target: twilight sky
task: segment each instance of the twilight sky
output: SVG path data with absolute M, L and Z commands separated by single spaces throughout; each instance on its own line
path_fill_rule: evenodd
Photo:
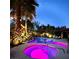
M 40 6 L 36 8 L 36 10 L 37 16 L 35 20 L 39 22 L 41 24 L 45 24 L 45 25 L 49 24 L 53 26 L 57 26 L 55 27 L 60 26 L 65 26 L 69 27 L 69 0 L 37 0 L 37 1 L 39 5 Z

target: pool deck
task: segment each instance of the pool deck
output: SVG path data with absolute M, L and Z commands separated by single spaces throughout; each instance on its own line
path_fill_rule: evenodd
M 11 55 L 10 59 L 33 59 L 31 58 L 30 58 L 23 53 L 23 50 L 27 47 L 31 46 L 32 45 L 47 45 L 48 46 L 57 48 L 59 51 L 59 52 L 58 56 L 53 59 L 69 59 L 69 56 L 67 52 L 68 48 L 63 48 L 63 47 L 52 44 L 48 44 L 40 43 L 26 43 L 28 42 L 25 43 L 15 47 L 11 48 L 10 53 L 10 57 Z M 63 51 L 64 49 L 65 53 Z

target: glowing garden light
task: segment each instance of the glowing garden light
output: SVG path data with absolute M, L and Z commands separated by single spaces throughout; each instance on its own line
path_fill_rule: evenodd
M 49 38 L 53 37 L 51 36 L 53 35 L 49 35 Z

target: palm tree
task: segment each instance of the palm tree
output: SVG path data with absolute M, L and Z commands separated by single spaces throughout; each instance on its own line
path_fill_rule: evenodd
M 31 21 L 33 19 L 33 17 L 35 17 L 36 16 L 36 13 L 35 10 L 36 10 L 36 6 L 38 6 L 38 5 L 35 0 L 12 0 L 10 1 L 10 8 L 11 10 L 14 10 L 12 11 L 13 13 L 10 14 L 14 17 L 16 16 L 16 31 L 19 33 L 20 30 L 21 29 L 21 22 L 20 20 L 22 16 L 24 16 Z M 26 25 L 26 28 L 27 28 L 27 23 L 25 25 Z M 14 12 L 13 11 L 14 11 Z M 26 29 L 27 30 L 27 29 Z M 27 32 L 27 31 L 26 31 Z

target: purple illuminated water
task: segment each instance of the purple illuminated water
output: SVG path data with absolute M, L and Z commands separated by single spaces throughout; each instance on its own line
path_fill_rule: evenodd
M 43 59 L 48 59 L 48 55 L 45 53 L 44 52 L 42 49 L 36 49 L 31 52 L 31 56 L 32 58 Z
M 32 58 L 43 59 L 48 59 L 49 55 L 51 57 L 56 57 L 58 53 L 58 50 L 56 48 L 47 46 L 45 45 L 34 45 L 32 46 L 31 46 L 27 48 L 25 48 L 24 53 L 26 55 Z
M 35 45 L 31 45 L 31 46 L 25 48 L 24 50 L 24 54 L 32 58 L 39 59 L 50 59 L 54 57 L 56 57 L 59 52 L 58 49 L 52 46 L 52 47 L 45 45 L 40 45 L 42 44 L 38 45 L 37 44 L 39 43 L 48 44 L 52 44 L 57 46 L 61 46 L 63 48 L 68 48 L 68 43 L 64 42 L 55 41 L 48 39 L 39 38 L 35 38 L 35 39 L 28 42 L 29 43 L 36 43 Z
M 62 42 L 53 42 L 51 43 L 59 46 L 60 46 L 64 48 L 68 48 L 68 43 Z

